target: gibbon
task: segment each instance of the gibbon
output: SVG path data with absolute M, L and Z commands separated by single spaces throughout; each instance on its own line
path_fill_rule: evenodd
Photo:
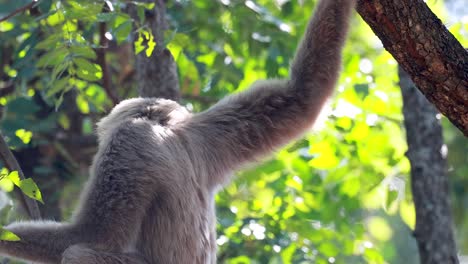
M 204 112 L 193 114 L 174 101 L 154 98 L 136 98 L 123 101 L 97 124 L 99 147 L 90 170 L 90 178 L 81 196 L 78 208 L 69 222 L 35 221 L 13 223 L 5 228 L 20 236 L 20 242 L 0 241 L 0 254 L 40 263 L 93 264 L 153 264 L 216 263 L 216 245 L 214 197 L 219 188 L 229 183 L 233 171 L 243 165 L 270 154 L 276 149 L 299 137 L 312 125 L 325 102 L 334 91 L 341 65 L 341 53 L 347 33 L 350 14 L 355 4 L 355 0 L 320 0 L 291 66 L 289 79 L 259 81 L 246 91 L 225 98 Z

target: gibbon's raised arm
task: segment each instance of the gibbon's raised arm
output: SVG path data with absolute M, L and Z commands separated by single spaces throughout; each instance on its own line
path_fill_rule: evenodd
M 248 162 L 269 153 L 276 148 L 301 135 L 316 119 L 326 101 L 333 92 L 338 78 L 341 65 L 341 51 L 345 41 L 349 19 L 355 0 L 324 0 L 319 2 L 314 15 L 299 46 L 291 67 L 289 80 L 269 80 L 257 82 L 247 91 L 227 97 L 206 111 L 194 116 L 187 127 L 196 136 L 197 144 L 207 157 L 203 160 L 214 161 L 207 164 L 212 178 L 210 182 L 214 184 L 223 183 L 226 179 L 218 175 L 225 175 L 224 171 L 233 169 L 243 163 Z

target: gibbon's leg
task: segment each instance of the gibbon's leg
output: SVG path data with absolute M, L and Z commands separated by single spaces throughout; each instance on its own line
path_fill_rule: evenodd
M 150 264 L 141 256 L 135 253 L 113 253 L 97 251 L 83 245 L 74 245 L 65 250 L 62 260 L 61 264 Z
M 257 82 L 247 91 L 227 97 L 206 111 L 194 116 L 181 129 L 192 141 L 195 150 L 205 158 L 199 160 L 205 162 L 211 175 L 208 182 L 215 185 L 224 183 L 229 179 L 223 177 L 225 171 L 234 169 L 244 162 L 252 161 L 287 143 L 305 132 L 313 123 L 321 110 L 323 105 L 333 92 L 338 78 L 341 65 L 341 51 L 344 44 L 348 29 L 348 21 L 355 4 L 355 0 L 321 0 L 317 5 L 314 15 L 309 24 L 291 67 L 289 80 L 270 80 Z
M 100 147 L 95 159 L 91 177 L 81 196 L 79 204 L 71 223 L 64 223 L 36 221 L 14 223 L 5 228 L 20 236 L 21 241 L 0 241 L 0 254 L 35 262 L 44 263 L 60 263 L 65 250 L 73 245 L 86 243 L 87 247 L 105 252 L 123 253 L 132 241 L 136 240 L 147 209 L 156 196 L 160 191 L 165 174 L 162 168 L 160 174 L 155 173 L 154 167 L 159 168 L 164 160 L 159 153 L 155 151 L 158 147 L 154 141 L 154 134 L 151 125 L 134 122 L 130 122 L 119 127 L 112 137 L 112 143 L 108 146 Z M 70 249 L 69 254 L 75 252 Z M 166 151 L 159 148 L 162 152 Z

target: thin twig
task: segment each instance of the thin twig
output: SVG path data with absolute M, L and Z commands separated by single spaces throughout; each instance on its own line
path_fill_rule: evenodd
M 97 62 L 101 67 L 103 75 L 102 74 L 103 87 L 105 91 L 113 103 L 115 105 L 119 103 L 120 101 L 116 93 L 112 88 L 112 84 L 111 79 L 109 68 L 106 61 L 106 50 L 108 46 L 108 40 L 105 35 L 107 30 L 106 23 L 102 21 L 99 25 L 100 47 L 96 50 L 97 56 Z M 107 12 L 107 8 L 105 6 L 102 12 Z
M 32 2 L 15 10 L 6 16 L 2 18 L 0 18 L 0 22 L 6 21 L 7 20 L 12 17 L 16 15 L 32 8 L 37 2 L 37 0 L 33 0 Z
M 182 98 L 188 100 L 192 100 L 197 101 L 204 104 L 208 104 L 208 105 L 216 103 L 218 100 L 218 99 L 205 96 L 196 95 L 188 94 L 184 94 L 183 93 Z
M 0 131 L 0 157 L 3 161 L 5 166 L 11 171 L 17 171 L 21 180 L 25 179 L 23 172 L 19 165 L 19 164 L 13 154 L 10 150 L 6 142 L 2 133 Z M 38 205 L 36 201 L 28 197 L 17 188 L 14 189 L 19 191 L 20 198 L 25 206 L 26 211 L 31 219 L 41 219 L 41 217 Z
M 5 86 L 0 88 L 0 97 L 3 97 L 10 94 L 14 92 L 15 88 L 13 83 L 9 83 Z

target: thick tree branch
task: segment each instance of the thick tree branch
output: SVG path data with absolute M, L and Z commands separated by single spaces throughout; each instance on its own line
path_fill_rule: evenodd
M 416 211 L 416 224 L 414 233 L 419 249 L 421 263 L 428 264 L 438 264 L 442 263 L 451 264 L 458 263 L 456 246 L 452 229 L 452 219 L 449 198 L 447 167 L 443 146 L 442 128 L 436 116 L 438 111 L 427 100 L 414 85 L 408 75 L 400 68 L 399 73 L 404 105 L 403 108 L 408 146 L 407 156 L 411 164 L 411 185 Z
M 358 12 L 381 40 L 384 46 L 393 56 L 408 74 L 421 91 L 438 109 L 442 113 L 468 137 L 468 53 L 435 15 L 431 11 L 423 0 L 359 0 L 357 8 Z
M 136 64 L 138 88 L 139 95 L 143 97 L 159 97 L 178 101 L 180 98 L 179 83 L 176 64 L 172 55 L 169 50 L 165 48 L 164 41 L 164 32 L 168 27 L 166 19 L 166 8 L 163 0 L 139 0 L 140 2 L 155 3 L 153 10 L 146 10 L 145 15 L 145 25 L 152 31 L 156 45 L 155 49 L 150 57 L 146 56 L 145 52 L 142 52 L 136 56 Z M 135 21 L 140 21 L 135 5 L 130 5 L 128 12 Z
M 0 17 L 0 22 L 1 22 L 5 21 L 18 14 L 30 9 L 34 7 L 34 5 L 39 1 L 35 0 L 30 3 L 15 10 L 9 14 L 1 18 Z
M 4 165 L 11 171 L 18 171 L 19 176 L 21 180 L 25 179 L 23 172 L 18 163 L 16 159 L 10 150 L 6 142 L 2 133 L 0 131 L 0 157 L 3 161 Z M 25 196 L 22 191 L 15 187 L 15 193 L 16 191 L 29 216 L 33 219 L 40 219 L 41 217 L 38 205 L 36 201 L 30 198 Z

